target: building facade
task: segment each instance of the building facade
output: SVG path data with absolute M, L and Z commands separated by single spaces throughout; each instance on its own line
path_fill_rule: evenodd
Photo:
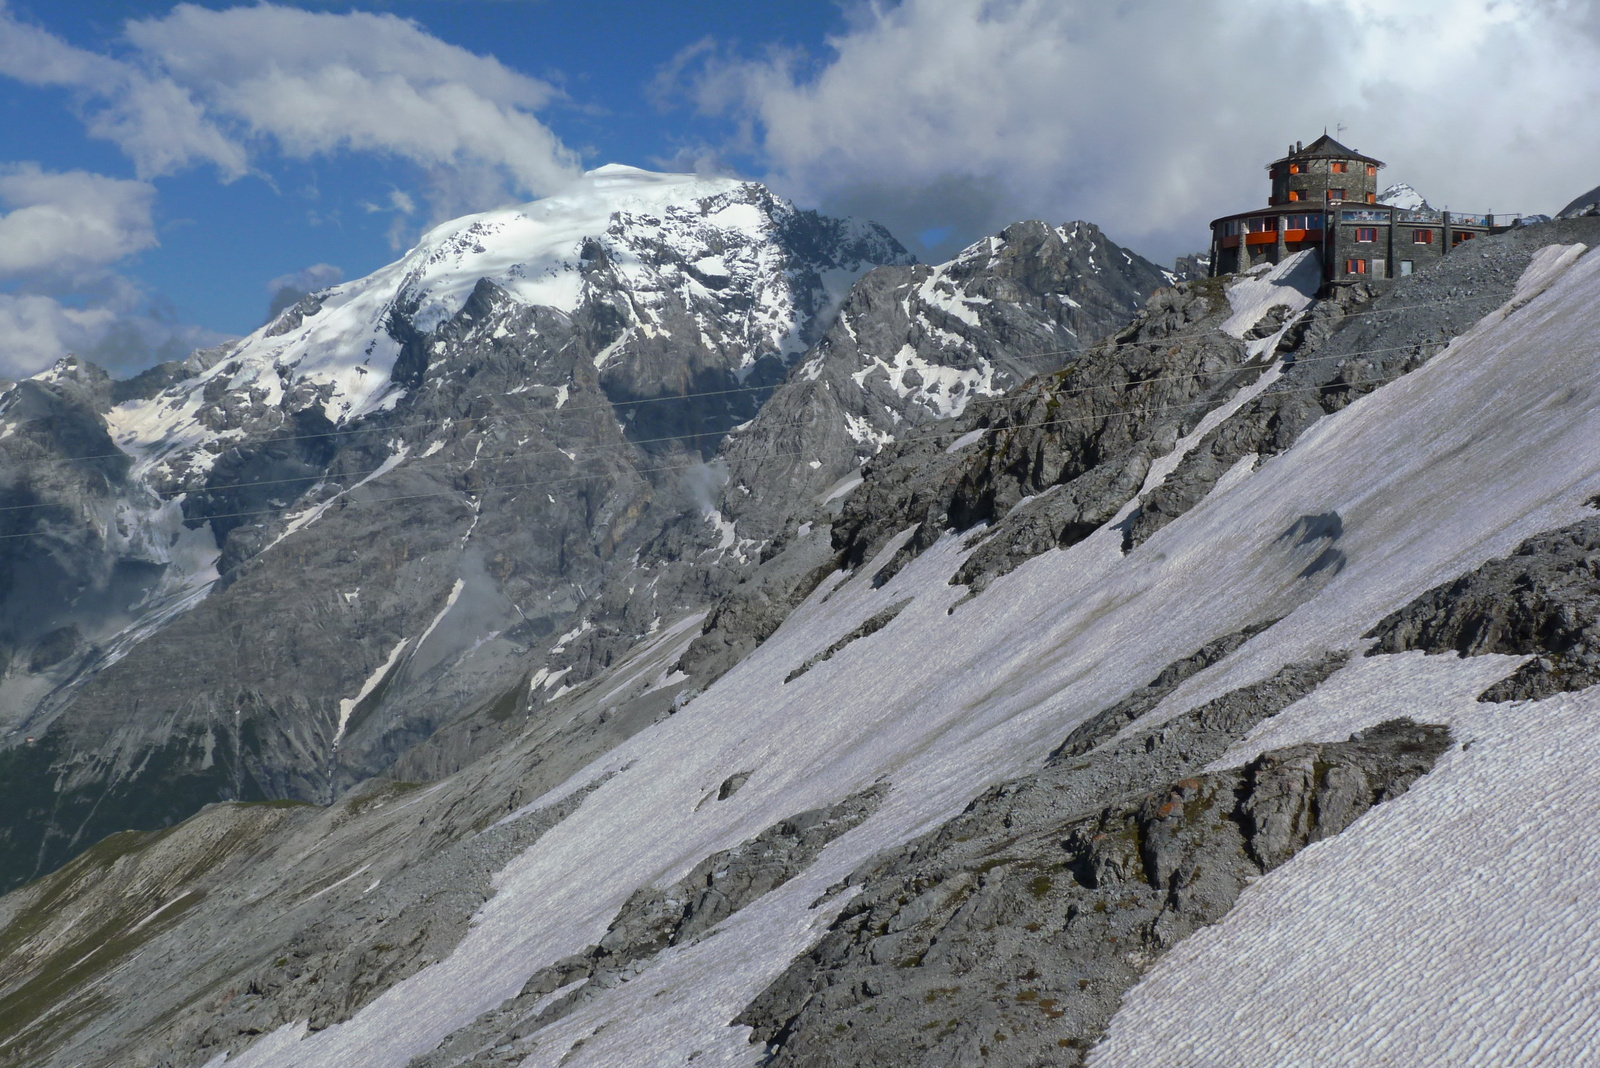
M 1309 249 L 1318 253 L 1325 280 L 1403 277 L 1480 235 L 1510 229 L 1514 218 L 1497 225 L 1495 216 L 1378 204 L 1378 172 L 1385 163 L 1348 148 L 1325 134 L 1309 145 L 1296 143 L 1284 157 L 1268 165 L 1271 188 L 1267 207 L 1223 217 L 1212 221 L 1211 275 L 1241 272 L 1262 263 L 1277 263 L 1292 254 Z

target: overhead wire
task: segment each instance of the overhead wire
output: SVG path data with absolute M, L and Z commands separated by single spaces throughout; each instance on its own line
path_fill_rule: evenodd
M 1126 383 L 1101 383 L 1049 391 L 1054 396 L 1119 391 L 1123 392 L 1152 383 L 1181 381 L 1211 377 L 1227 371 L 1213 372 L 1192 372 L 1178 375 L 1154 376 Z M 603 450 L 628 449 L 643 445 L 682 441 L 729 434 L 728 430 L 713 430 L 598 444 L 580 445 L 572 454 L 593 454 Z M 278 479 L 266 479 L 235 483 L 207 484 L 194 492 L 214 493 L 225 490 L 255 488 L 312 481 L 327 477 L 326 473 L 316 476 L 300 476 Z M 1285 361 L 1295 365 L 1343 360 L 1358 356 L 1403 351 L 1414 348 L 1414 343 Z M 408 471 L 431 470 L 475 462 L 475 458 L 442 460 L 434 463 L 413 463 L 407 466 Z M 384 469 L 381 464 L 371 469 L 341 472 L 341 478 L 358 480 L 378 473 Z M 0 512 L 52 506 L 49 501 L 20 505 L 0 505 Z M 1268 367 L 1271 363 L 1244 363 L 1227 370 L 1236 372 Z M 788 429 L 811 424 L 812 419 L 794 422 L 774 424 L 772 429 Z

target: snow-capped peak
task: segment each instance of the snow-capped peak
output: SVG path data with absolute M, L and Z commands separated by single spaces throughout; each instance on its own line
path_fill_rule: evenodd
M 709 331 L 753 352 L 803 350 L 798 331 L 826 301 L 804 288 L 840 289 L 864 269 L 907 256 L 886 232 L 870 224 L 836 223 L 829 250 L 807 248 L 803 256 L 781 246 L 782 231 L 802 214 L 759 184 L 732 178 L 654 172 L 613 164 L 589 171 L 566 188 L 540 200 L 458 218 L 429 230 L 401 259 L 369 275 L 310 295 L 249 336 L 203 373 L 152 398 L 121 405 L 107 419 L 119 444 L 135 456 L 141 471 L 166 465 L 188 478 L 209 468 L 215 453 L 199 446 L 249 434 L 235 413 L 246 410 L 271 418 L 316 407 L 336 425 L 396 404 L 408 388 L 391 376 L 407 336 L 415 343 L 460 311 L 479 281 L 488 279 L 519 302 L 574 314 L 589 293 L 584 254 L 607 260 L 610 287 L 629 290 L 630 336 L 654 337 L 663 332 L 651 313 L 652 300 L 665 293 L 687 306 L 706 305 L 706 318 L 728 317 L 713 289 L 724 282 L 748 320 Z M 224 416 L 215 412 L 221 394 L 238 399 Z M 742 352 L 722 354 L 736 365 L 756 358 Z
M 1379 195 L 1378 202 L 1404 210 L 1430 210 L 1426 199 L 1410 185 L 1405 183 L 1393 183 Z

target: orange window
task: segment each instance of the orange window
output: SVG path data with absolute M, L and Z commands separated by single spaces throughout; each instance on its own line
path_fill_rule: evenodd
M 1289 172 L 1291 175 L 1300 173 L 1300 166 L 1297 164 L 1291 164 L 1289 168 Z
M 1336 161 L 1331 164 L 1331 169 L 1332 173 L 1347 173 L 1347 164 L 1342 161 Z
M 1358 227 L 1356 230 L 1356 241 L 1359 243 L 1374 243 L 1377 239 L 1377 229 L 1374 227 Z
M 1366 197 L 1368 203 L 1376 203 L 1376 194 L 1369 192 Z
M 1302 198 L 1300 192 L 1295 190 L 1290 190 L 1287 198 L 1291 201 L 1298 201 Z
M 1347 262 L 1347 274 L 1364 274 L 1368 273 L 1368 261 L 1365 259 L 1349 259 Z
M 1368 164 L 1367 167 L 1367 174 L 1370 176 L 1375 176 L 1377 172 L 1377 165 Z
M 1326 195 L 1327 199 L 1331 201 L 1342 201 L 1345 197 L 1345 190 L 1342 188 L 1328 188 Z

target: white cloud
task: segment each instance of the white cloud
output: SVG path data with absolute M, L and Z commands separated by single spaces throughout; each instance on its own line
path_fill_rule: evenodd
M 336 285 L 344 279 L 344 271 L 337 266 L 325 263 L 318 263 L 293 273 L 280 276 L 269 281 L 266 287 L 268 294 L 275 295 L 286 289 L 293 290 L 303 294 L 313 292 Z
M 1600 18 L 1587 0 L 1137 0 L 1114 4 L 1082 0 L 906 0 L 897 6 L 862 7 L 820 67 L 783 52 L 745 60 L 720 59 L 696 45 L 690 87 L 702 109 L 745 123 L 774 177 L 805 198 L 903 214 L 902 228 L 948 224 L 979 213 L 990 227 L 1027 215 L 1092 218 L 1122 239 L 1164 255 L 1204 244 L 1208 218 L 1265 200 L 1264 167 L 1293 139 L 1307 140 L 1340 123 L 1349 125 L 1344 140 L 1391 163 L 1387 176 L 1411 181 L 1435 204 L 1466 210 L 1549 212 L 1600 177 Z
M 31 84 L 69 87 L 81 93 L 88 130 L 122 147 L 145 176 L 163 175 L 196 163 L 213 162 L 227 179 L 246 173 L 252 148 L 269 142 L 290 157 L 305 158 L 347 151 L 376 153 L 410 161 L 429 172 L 433 185 L 454 189 L 464 174 L 474 190 L 493 189 L 499 196 L 543 194 L 572 178 L 579 161 L 533 113 L 558 95 L 548 84 L 433 37 L 412 21 L 387 14 L 310 12 L 267 4 L 216 11 L 182 3 L 163 17 L 132 21 L 125 28 L 132 55 L 124 60 L 80 49 L 15 18 L 0 0 L 0 72 Z
M 207 117 L 188 91 L 171 80 L 133 64 L 74 47 L 42 29 L 19 21 L 0 0 L 0 74 L 37 86 L 65 87 L 77 91 L 83 97 L 86 124 L 92 135 L 112 141 L 133 159 L 143 177 L 165 174 L 196 161 L 213 162 L 229 178 L 245 173 L 247 162 L 244 148 L 224 135 Z
M 118 261 L 157 243 L 151 215 L 155 190 L 145 182 L 112 178 L 83 171 L 49 172 L 34 163 L 0 164 L 0 210 L 0 241 L 0 277 L 8 286 L 0 291 L 0 377 L 15 378 L 38 372 L 69 352 L 82 355 L 117 373 L 130 371 L 157 360 L 181 357 L 193 349 L 222 339 L 216 333 L 176 322 L 171 315 L 152 308 L 147 292 L 109 268 Z
M 116 179 L 83 171 L 57 173 L 44 171 L 35 163 L 0 165 L 0 205 L 11 210 L 0 215 L 0 276 L 34 275 L 77 276 L 96 273 L 109 264 L 157 243 L 151 213 L 155 189 L 145 182 Z
M 80 355 L 121 376 L 159 361 L 182 358 L 197 348 L 220 343 L 225 335 L 177 322 L 144 306 L 143 294 L 124 283 L 110 298 L 80 307 L 45 294 L 0 292 L 0 378 L 17 379 L 39 372 L 69 353 Z
M 0 377 L 16 379 L 28 376 L 51 365 L 55 360 L 69 352 L 86 351 L 110 331 L 118 318 L 117 313 L 107 308 L 81 309 L 70 307 L 44 295 L 0 293 L 0 360 Z

